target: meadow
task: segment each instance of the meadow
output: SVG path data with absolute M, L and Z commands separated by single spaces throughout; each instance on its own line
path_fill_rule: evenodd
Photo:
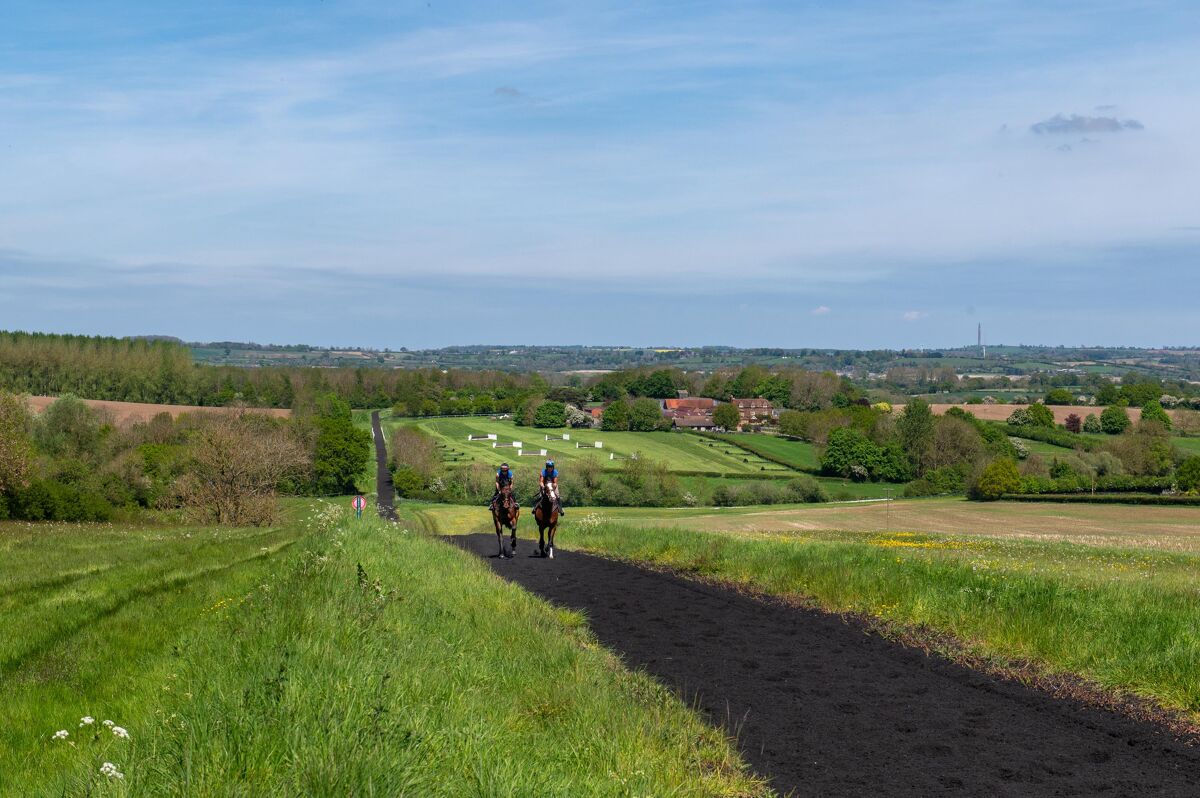
M 420 532 L 421 525 L 392 525 L 371 517 L 356 522 L 343 502 L 291 501 L 285 522 L 270 529 L 216 529 L 152 522 L 129 526 L 0 524 L 0 700 L 6 708 L 0 731 L 0 795 L 288 796 L 293 795 L 768 795 L 761 782 L 749 775 L 727 739 L 650 678 L 630 672 L 592 639 L 580 615 L 552 607 L 492 575 L 483 563 Z

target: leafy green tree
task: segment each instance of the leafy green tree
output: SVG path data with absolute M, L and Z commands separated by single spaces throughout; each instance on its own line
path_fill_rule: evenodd
M 1033 426 L 1053 429 L 1056 425 L 1054 413 L 1045 404 L 1032 404 L 1027 409 L 1030 419 Z
M 756 395 L 768 399 L 777 407 L 784 406 L 791 401 L 792 387 L 791 379 L 781 374 L 775 374 L 760 383 L 755 390 Z
M 1070 405 L 1074 403 L 1075 398 L 1071 391 L 1066 388 L 1060 388 L 1051 389 L 1045 396 L 1044 401 L 1046 405 Z
M 317 434 L 313 456 L 313 481 L 315 493 L 323 495 L 353 493 L 356 489 L 355 480 L 362 472 L 370 456 L 371 436 L 369 432 L 354 425 L 350 405 L 333 394 L 328 394 L 317 402 L 316 422 Z
M 808 424 L 809 414 L 794 410 L 786 410 L 780 413 L 778 421 L 779 425 L 779 430 L 782 435 L 797 438 L 806 438 L 808 434 Z
M 746 398 L 753 397 L 758 385 L 767 379 L 770 375 L 766 368 L 756 364 L 752 364 L 743 369 L 727 387 L 730 394 L 735 398 Z
M 629 403 L 623 399 L 618 399 L 610 404 L 603 412 L 601 427 L 603 431 L 627 431 L 630 427 L 630 419 L 631 411 Z
M 97 413 L 80 399 L 72 395 L 64 395 L 52 403 L 36 420 L 34 426 L 34 440 L 40 452 L 54 457 L 91 458 L 98 454 L 103 433 Z
M 1158 400 L 1154 399 L 1146 402 L 1142 407 L 1139 419 L 1143 422 L 1152 422 L 1160 424 L 1166 429 L 1171 429 L 1171 419 Z
M 1021 485 L 1021 478 L 1016 464 L 1011 458 L 1000 458 L 990 463 L 984 468 L 979 477 L 971 487 L 969 491 L 970 497 L 977 500 L 989 501 L 999 499 L 1004 495 L 1019 492 Z
M 1178 488 L 1182 491 L 1189 492 L 1197 491 L 1200 487 L 1200 456 L 1193 455 L 1184 460 L 1179 466 L 1176 471 L 1176 480 Z
M 1099 388 L 1095 396 L 1096 404 L 1103 405 L 1116 405 L 1121 398 L 1120 388 L 1111 382 L 1107 382 Z
M 539 428 L 558 428 L 566 426 L 566 407 L 562 401 L 545 401 L 538 406 L 535 412 L 533 420 L 533 426 Z
M 591 398 L 597 402 L 613 402 L 624 398 L 627 392 L 623 385 L 611 378 L 604 378 L 591 387 Z
M 1103 428 L 1099 418 L 1094 414 L 1088 414 L 1084 420 L 1082 429 L 1084 433 L 1093 434 L 1103 433 Z
M 1122 433 L 1129 428 L 1131 422 L 1125 407 L 1120 405 L 1110 405 L 1103 410 L 1099 419 L 1102 431 L 1107 434 L 1113 435 L 1117 435 Z
M 519 404 L 517 409 L 514 413 L 514 423 L 518 426 L 533 426 L 536 415 L 537 409 L 544 401 L 543 397 L 539 394 L 534 396 L 527 397 Z
M 713 415 L 713 420 L 715 425 L 726 430 L 736 430 L 741 422 L 740 413 L 737 407 L 730 403 L 721 403 L 715 409 Z
M 648 398 L 639 398 L 633 402 L 630 408 L 629 429 L 633 431 L 652 431 L 658 429 L 663 418 L 661 407 L 656 400 Z
M 905 406 L 896 421 L 896 431 L 900 445 L 918 476 L 927 468 L 933 443 L 935 422 L 931 407 L 926 401 L 914 399 Z
M 830 432 L 827 443 L 821 457 L 821 471 L 826 474 L 852 478 L 864 478 L 874 473 L 879 469 L 883 456 L 882 450 L 860 431 L 850 427 L 840 427 Z

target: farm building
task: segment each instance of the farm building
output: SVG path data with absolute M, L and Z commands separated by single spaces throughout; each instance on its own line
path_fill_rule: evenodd
M 735 398 L 730 401 L 738 409 L 742 424 L 749 424 L 757 420 L 769 419 L 775 417 L 777 413 L 773 405 L 769 400 L 761 398 Z
M 706 431 L 716 430 L 712 415 L 676 415 L 671 417 L 674 427 L 678 429 L 684 429 Z
M 670 411 L 680 411 L 685 410 L 711 414 L 717 404 L 715 399 L 700 397 L 683 397 L 674 399 L 665 399 L 663 403 L 663 409 Z

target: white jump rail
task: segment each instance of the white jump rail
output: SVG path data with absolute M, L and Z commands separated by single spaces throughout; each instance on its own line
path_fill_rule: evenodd
M 593 443 L 576 442 L 575 449 L 585 448 L 594 448 L 599 449 L 603 448 L 603 441 L 596 441 Z
M 488 434 L 484 435 L 468 435 L 467 438 L 469 442 L 486 441 L 495 441 L 499 437 L 495 434 Z
M 547 456 L 547 450 L 545 449 L 527 451 L 520 448 L 517 453 L 518 457 L 527 456 Z
M 514 441 L 509 443 L 493 442 L 492 444 L 492 448 L 515 448 L 519 449 L 523 447 L 523 443 L 518 441 Z
M 567 441 L 571 440 L 570 434 L 564 434 L 560 436 L 545 435 L 544 439 L 547 441 L 559 441 L 557 440 Z

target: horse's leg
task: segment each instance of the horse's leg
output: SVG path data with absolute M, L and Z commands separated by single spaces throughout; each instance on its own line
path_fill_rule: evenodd
M 517 549 L 517 523 L 519 516 L 518 512 L 514 510 L 513 514 L 511 517 L 511 553 L 515 558 Z
M 498 516 L 494 513 L 493 518 L 498 546 L 498 557 L 503 559 L 504 553 L 501 531 L 501 525 Z
M 557 517 L 552 515 L 548 532 L 549 546 L 548 544 L 547 555 L 550 559 L 554 559 L 554 545 L 557 526 Z

